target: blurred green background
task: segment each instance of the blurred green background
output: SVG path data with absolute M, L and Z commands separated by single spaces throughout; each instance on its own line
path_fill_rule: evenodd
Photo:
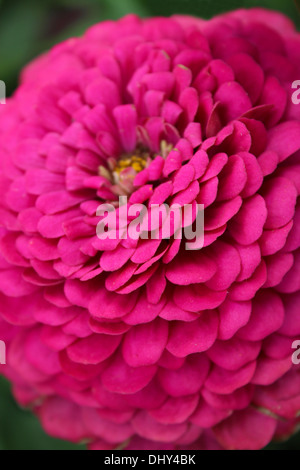
M 300 14 L 296 7 L 296 3 L 300 4 L 300 0 L 296 2 L 289 0 L 210 0 L 42 0 L 0 0 L 0 79 L 5 81 L 8 95 L 12 93 L 18 82 L 19 71 L 28 61 L 55 44 L 68 37 L 80 35 L 86 28 L 95 23 L 107 19 L 115 19 L 129 13 L 134 13 L 144 16 L 160 15 L 165 16 L 181 13 L 199 16 L 207 18 L 219 13 L 241 7 L 263 7 L 276 9 L 283 12 L 293 19 L 300 30 Z M 0 450 L 58 450 L 83 449 L 83 447 L 70 444 L 63 441 L 52 439 L 43 432 L 37 420 L 30 412 L 22 410 L 16 405 L 11 395 L 9 386 L 5 380 L 0 377 Z M 276 450 L 300 450 L 300 433 L 284 443 L 270 445 L 267 449 Z

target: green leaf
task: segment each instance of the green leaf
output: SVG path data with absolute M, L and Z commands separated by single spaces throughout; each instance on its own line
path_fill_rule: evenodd
M 77 445 L 57 439 L 52 438 L 43 431 L 37 418 L 29 411 L 24 410 L 18 407 L 11 395 L 9 384 L 0 376 L 0 450 L 7 450 L 84 450 L 86 447 Z

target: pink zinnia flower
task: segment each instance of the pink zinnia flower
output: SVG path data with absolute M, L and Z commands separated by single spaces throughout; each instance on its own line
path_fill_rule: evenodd
M 292 342 L 300 338 L 300 203 L 300 107 L 292 103 L 292 83 L 300 77 L 300 37 L 289 20 L 276 12 L 241 10 L 206 21 L 190 17 L 157 18 L 142 20 L 134 16 L 98 24 L 88 30 L 83 38 L 67 40 L 24 69 L 18 91 L 0 109 L 1 203 L 0 278 L 0 339 L 7 343 L 7 363 L 0 370 L 11 380 L 17 401 L 34 408 L 48 434 L 76 442 L 88 439 L 91 449 L 219 449 L 260 449 L 274 438 L 290 435 L 299 423 L 300 395 L 300 368 L 292 363 Z M 185 251 L 184 240 L 100 240 L 96 234 L 98 205 L 104 202 L 114 203 L 120 194 L 127 194 L 130 204 L 203 204 L 205 221 L 204 247 L 197 251 Z

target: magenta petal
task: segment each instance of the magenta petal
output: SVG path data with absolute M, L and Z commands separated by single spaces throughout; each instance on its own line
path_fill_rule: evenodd
M 275 171 L 279 163 L 279 159 L 278 154 L 274 151 L 265 151 L 258 157 L 257 161 L 260 166 L 261 170 L 262 170 L 263 176 L 267 176 Z
M 156 72 L 158 73 L 146 74 L 143 77 L 142 82 L 146 84 L 146 85 L 149 90 L 153 90 L 165 92 L 167 96 L 170 95 L 174 86 L 174 82 L 175 82 L 173 74 L 169 72 Z
M 207 256 L 205 254 L 196 252 L 196 254 L 192 256 L 186 256 L 181 259 L 178 257 L 167 265 L 165 273 L 167 279 L 174 284 L 179 285 L 187 285 L 197 283 L 202 283 L 208 281 L 215 273 L 217 269 L 216 264 Z
M 202 355 L 197 356 L 193 356 L 187 360 L 184 366 L 176 370 L 159 369 L 158 377 L 159 381 L 164 390 L 172 397 L 179 397 L 196 393 L 200 390 L 207 376 L 210 367 L 208 359 Z
M 263 357 L 259 359 L 256 371 L 251 381 L 253 384 L 266 386 L 271 384 L 275 382 L 287 372 L 292 368 L 292 364 L 289 356 L 283 359 L 277 360 L 272 359 Z
M 36 206 L 38 210 L 39 210 L 45 214 L 51 215 L 71 208 L 79 204 L 84 201 L 85 197 L 83 196 L 70 194 L 64 191 L 58 191 L 53 193 L 51 192 L 41 195 L 37 200 Z
M 214 428 L 214 432 L 219 442 L 228 449 L 233 450 L 245 450 L 243 449 L 257 450 L 266 446 L 272 438 L 276 428 L 277 424 L 275 419 L 265 414 L 254 409 L 248 409 L 235 413 L 225 421 Z
M 156 156 L 158 157 L 154 158 L 146 170 L 148 171 L 149 179 L 151 181 L 153 181 L 158 179 L 161 177 L 165 162 L 164 158 L 160 156 Z
M 226 299 L 226 301 L 219 307 L 220 317 L 219 338 L 223 340 L 227 340 L 233 337 L 237 331 L 248 323 L 251 313 L 251 302 L 236 302 Z
M 241 200 L 240 196 L 235 197 L 235 198 L 225 202 L 217 204 L 214 206 L 208 209 L 207 214 L 205 220 L 205 229 L 210 231 L 219 228 L 228 222 L 232 218 L 237 214 L 242 204 L 242 200 Z
M 293 221 L 290 221 L 288 224 L 276 230 L 264 230 L 263 234 L 259 241 L 261 249 L 261 252 L 263 256 L 271 255 L 279 251 L 285 246 L 288 251 L 290 246 L 286 245 L 286 241 L 292 239 L 289 237 L 289 233 L 293 234 L 292 233 L 294 227 L 293 225 Z M 298 240 L 298 236 L 294 238 Z M 297 227 L 295 231 L 297 234 Z
M 116 349 L 120 343 L 122 336 L 92 335 L 88 337 L 77 341 L 67 348 L 67 353 L 71 360 L 83 364 L 97 364 L 103 361 L 109 357 Z
M 210 161 L 207 167 L 207 170 L 204 175 L 201 179 L 201 182 L 204 182 L 218 175 L 224 167 L 228 161 L 228 156 L 224 153 L 221 153 L 214 155 Z
M 241 261 L 241 270 L 239 275 L 237 279 L 238 282 L 241 282 L 245 280 L 250 278 L 254 273 L 257 268 L 260 264 L 261 260 L 261 252 L 260 247 L 258 243 L 254 243 L 250 245 L 240 245 L 236 244 L 235 247 L 238 251 Z
M 214 291 L 205 286 L 199 285 L 191 285 L 189 286 L 181 286 L 176 289 L 174 295 L 174 301 L 178 307 L 191 312 L 200 312 L 207 309 L 213 309 L 217 307 L 225 300 L 228 291 Z
M 263 174 L 260 166 L 255 156 L 249 153 L 243 152 L 239 154 L 243 160 L 246 169 L 247 177 L 247 181 L 245 186 L 241 194 L 243 198 L 251 196 L 256 193 L 261 186 L 263 182 Z
M 148 302 L 148 301 L 144 293 L 139 298 L 131 312 L 124 316 L 123 320 L 129 325 L 137 325 L 150 322 L 154 320 L 159 314 L 163 308 L 165 304 L 165 299 L 162 297 L 161 301 L 154 305 Z
M 177 193 L 182 190 L 186 189 L 188 186 L 193 180 L 195 175 L 195 171 L 193 166 L 189 164 L 187 164 L 179 169 L 177 173 L 174 175 L 173 186 L 173 191 L 172 193 L 173 195 Z
M 77 442 L 83 439 L 88 435 L 88 431 L 83 424 L 80 416 L 81 412 L 80 407 L 75 405 L 70 401 L 64 399 L 57 396 L 48 397 L 44 402 L 39 412 L 44 429 L 51 435 L 54 435 L 62 439 L 70 439 L 74 442 Z
M 268 213 L 265 228 L 272 229 L 282 227 L 288 223 L 292 218 L 295 212 L 295 207 L 298 194 L 294 184 L 285 178 L 279 177 L 273 179 L 265 184 L 263 187 L 263 194 L 266 204 Z
M 185 422 L 194 411 L 197 406 L 199 399 L 197 395 L 192 395 L 182 398 L 168 398 L 163 405 L 158 408 L 154 410 L 150 410 L 149 413 L 155 420 L 163 424 L 176 424 L 180 423 Z
M 241 260 L 238 251 L 232 246 L 226 243 L 220 241 L 216 241 L 211 249 L 211 257 L 216 264 L 217 268 L 215 275 L 211 279 L 206 282 L 206 286 L 214 290 L 219 291 L 223 291 L 229 288 L 229 287 L 236 279 L 240 272 L 241 268 Z
M 250 385 L 235 391 L 230 394 L 222 395 L 216 394 L 204 388 L 202 392 L 203 397 L 207 403 L 217 409 L 226 410 L 230 409 L 237 410 L 244 409 L 250 404 L 253 397 L 254 387 L 253 385 Z
M 227 82 L 220 86 L 218 90 L 215 95 L 215 100 L 220 101 L 224 109 L 225 118 L 227 122 L 229 122 L 239 117 L 240 116 L 252 107 L 252 104 L 247 93 L 241 85 L 236 82 Z
M 269 135 L 269 141 L 268 145 L 267 150 L 275 151 L 279 156 L 279 160 L 280 162 L 284 160 L 295 152 L 300 149 L 300 122 L 295 121 L 288 122 L 282 123 L 270 130 Z
M 252 313 L 248 324 L 240 330 L 238 336 L 243 339 L 253 341 L 257 341 L 263 339 L 275 331 L 276 331 L 282 326 L 284 319 L 284 309 L 283 304 L 279 296 L 270 290 L 266 290 L 257 294 L 256 298 L 254 299 Z
M 294 256 L 290 253 L 285 253 L 287 254 L 281 253 L 283 254 L 277 254 L 267 257 L 266 261 L 267 271 L 267 280 L 264 286 L 264 288 L 277 286 L 282 280 L 286 274 L 290 271 L 294 263 Z
M 205 387 L 212 392 L 219 394 L 230 394 L 236 390 L 244 386 L 249 383 L 254 374 L 256 367 L 256 362 L 252 361 L 238 370 L 230 371 L 218 366 L 214 366 L 205 382 Z
M 133 249 L 127 249 L 120 245 L 112 251 L 105 251 L 102 255 L 100 261 L 100 266 L 106 271 L 115 271 L 123 267 L 126 263 L 131 257 L 135 250 Z
M 280 292 L 288 293 L 292 293 L 297 292 L 300 288 L 300 267 L 299 263 L 300 257 L 300 249 L 295 252 L 294 258 L 294 262 L 292 268 L 285 275 L 281 283 L 277 286 L 277 290 Z
M 119 354 L 102 374 L 102 381 L 105 388 L 112 392 L 126 394 L 133 394 L 143 389 L 151 380 L 155 374 L 157 369 L 155 365 L 134 368 L 127 365 Z
M 99 318 L 107 318 L 111 319 L 115 318 L 119 318 L 125 315 L 130 312 L 133 308 L 136 302 L 137 294 L 122 295 L 108 292 L 103 288 L 97 291 L 93 292 L 89 302 L 89 308 L 90 312 L 94 317 Z
M 222 421 L 230 415 L 230 410 L 222 410 L 212 407 L 203 400 L 202 401 L 197 408 L 195 412 L 191 417 L 191 422 L 202 428 L 206 429 L 207 428 L 211 428 L 217 424 Z
M 248 245 L 254 243 L 262 234 L 267 216 L 267 211 L 264 199 L 259 195 L 254 195 L 243 203 L 242 207 L 238 214 L 233 219 L 230 224 L 229 229 L 232 236 L 237 242 L 243 245 Z
M 136 136 L 137 114 L 136 109 L 131 105 L 122 105 L 124 106 L 114 107 L 113 114 L 115 118 L 120 136 L 123 147 L 126 152 L 131 152 L 135 148 L 136 142 Z
M 247 341 L 241 340 L 237 338 L 232 338 L 231 340 L 223 341 L 217 341 L 207 352 L 208 357 L 217 365 L 226 370 L 232 371 L 237 370 L 256 359 L 260 353 L 261 349 L 261 342 Z
M 116 291 L 123 286 L 129 281 L 131 280 L 137 268 L 137 267 L 134 263 L 130 262 L 128 262 L 123 268 L 110 273 L 107 277 L 105 281 L 105 287 L 106 287 L 108 291 Z
M 167 283 L 163 269 L 158 269 L 152 276 L 148 281 L 146 286 L 147 290 L 147 298 L 149 302 L 153 304 L 157 304 L 160 300 L 166 288 Z
M 230 449 L 257 450 L 265 447 L 272 439 L 285 439 L 294 432 L 300 422 L 300 378 L 295 347 L 300 336 L 300 107 L 296 105 L 300 67 L 300 35 L 285 15 L 255 7 L 226 13 L 209 20 L 177 14 L 171 18 L 141 18 L 132 13 L 116 21 L 106 20 L 89 28 L 83 36 L 65 40 L 24 68 L 16 91 L 0 109 L 0 363 L 5 341 L 7 364 L 0 365 L 0 373 L 10 381 L 18 403 L 35 411 L 49 435 L 74 442 L 85 442 L 90 450 L 151 450 L 177 452 Z M 109 204 L 119 216 L 117 226 L 123 230 L 112 238 L 97 237 L 103 204 Z M 182 214 L 171 214 L 171 228 L 166 205 L 189 205 Z M 204 206 L 204 227 L 196 223 L 196 217 Z M 148 217 L 140 218 L 138 204 L 148 208 Z M 188 242 L 187 228 L 192 228 L 197 238 Z
M 161 240 L 151 239 L 147 239 L 149 240 L 142 240 L 142 241 L 138 246 L 131 257 L 131 261 L 134 263 L 141 264 L 146 262 L 150 260 L 155 254 L 159 247 L 161 243 Z
M 300 319 L 298 314 L 299 310 L 300 293 L 298 292 L 283 297 L 284 302 L 285 314 L 284 320 L 279 332 L 280 333 L 286 336 L 291 337 L 295 335 L 300 335 Z
M 229 63 L 233 70 L 235 75 L 236 80 L 241 84 L 248 94 L 250 98 L 252 103 L 255 104 L 260 96 L 264 82 L 264 74 L 261 67 L 252 59 L 250 55 L 240 53 L 242 54 L 237 54 L 230 57 Z
M 23 279 L 23 270 L 9 269 L 11 270 L 4 270 L 0 271 L 0 282 L 1 284 L 0 291 L 11 297 L 19 297 L 30 294 L 36 291 L 36 286 L 30 284 Z
M 109 420 L 103 418 L 100 413 L 95 413 L 92 408 L 84 408 L 83 411 L 83 420 L 88 432 L 93 434 L 106 440 L 116 445 L 125 440 L 129 439 L 133 433 L 132 426 L 126 423 L 113 423 Z
M 193 313 L 188 311 L 186 311 L 177 306 L 173 301 L 169 301 L 162 310 L 160 314 L 160 317 L 167 320 L 171 321 L 175 320 L 186 321 L 192 321 L 196 319 L 197 319 L 198 315 L 197 313 Z
M 228 162 L 224 168 L 219 176 L 220 179 L 219 183 L 218 196 L 218 200 L 220 201 L 232 199 L 241 193 L 244 188 L 247 181 L 247 174 L 245 165 L 243 159 L 237 155 L 232 155 L 234 156 L 229 157 Z
M 95 80 L 86 87 L 85 93 L 86 101 L 90 104 L 94 106 L 100 103 L 105 105 L 109 108 L 115 107 L 120 104 L 120 93 L 116 84 L 112 81 L 103 77 Z
M 149 325 L 140 325 L 132 327 L 126 336 L 123 345 L 123 356 L 128 365 L 135 367 L 146 366 L 156 364 L 160 357 L 166 345 L 168 337 L 168 323 L 158 318 Z
M 191 354 L 198 353 L 208 350 L 214 343 L 217 337 L 219 321 L 217 311 L 209 311 L 203 313 L 198 320 L 187 323 L 174 322 L 176 323 L 171 327 L 167 346 L 167 350 L 175 356 L 183 358 Z
M 172 172 L 177 170 L 180 169 L 182 161 L 182 157 L 181 152 L 175 148 L 169 154 L 166 159 L 164 168 L 163 173 L 165 177 L 169 176 Z
M 27 171 L 26 176 L 26 187 L 29 194 L 39 195 L 47 192 L 54 191 L 62 190 L 64 187 L 64 183 L 65 179 L 64 175 L 60 175 L 41 169 L 36 169 Z
M 167 181 L 167 182 L 161 184 L 155 188 L 149 202 L 151 208 L 151 205 L 160 205 L 164 203 L 168 197 L 172 194 L 173 188 L 172 182 L 171 181 Z
M 153 418 L 146 412 L 141 411 L 133 418 L 133 426 L 137 434 L 147 439 L 163 442 L 172 442 L 180 437 L 186 430 L 186 424 L 162 424 L 157 421 Z
M 199 204 L 203 204 L 205 209 L 211 205 L 212 205 L 215 200 L 216 200 L 218 193 L 219 179 L 216 177 L 214 177 L 205 182 L 201 184 L 200 191 L 200 193 L 197 198 L 197 203 Z
M 251 278 L 245 280 L 241 282 L 237 282 L 232 286 L 230 295 L 233 300 L 238 301 L 244 301 L 251 300 L 259 290 L 265 283 L 267 279 L 267 273 L 266 264 L 263 259 L 254 272 Z

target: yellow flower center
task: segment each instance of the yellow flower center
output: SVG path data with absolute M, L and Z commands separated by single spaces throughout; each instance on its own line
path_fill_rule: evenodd
M 149 158 L 149 154 L 145 152 L 141 153 L 136 152 L 132 155 L 129 156 L 127 155 L 118 160 L 114 169 L 114 171 L 118 174 L 120 174 L 123 170 L 128 168 L 132 168 L 138 173 L 144 169 L 147 165 L 147 161 Z

